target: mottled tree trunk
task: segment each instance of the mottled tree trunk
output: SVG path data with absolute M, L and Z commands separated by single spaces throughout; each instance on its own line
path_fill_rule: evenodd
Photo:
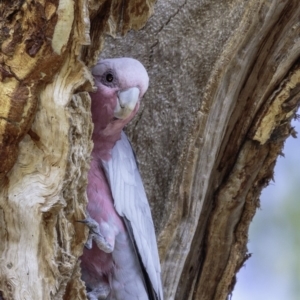
M 274 165 L 286 138 L 293 133 L 290 123 L 299 105 L 300 75 L 299 59 L 300 55 L 300 6 L 297 0 L 168 1 L 159 0 L 154 6 L 154 1 L 68 0 L 15 0 L 0 2 L 0 254 L 0 298 L 6 299 L 86 299 L 84 285 L 81 280 L 78 258 L 81 254 L 87 233 L 84 225 L 75 221 L 84 218 L 86 202 L 86 177 L 92 144 L 91 135 L 90 101 L 87 91 L 91 91 L 93 84 L 89 68 L 97 59 L 107 32 L 116 37 L 107 39 L 102 57 L 131 56 L 143 62 L 149 73 L 151 83 L 139 114 L 127 129 L 135 149 L 155 220 L 162 266 L 162 274 L 166 299 L 225 299 L 234 287 L 236 273 L 247 258 L 247 236 L 249 224 L 259 203 L 259 194 L 272 177 Z M 131 29 L 138 29 L 146 23 L 145 27 L 138 31 L 129 31 L 125 37 L 121 36 Z

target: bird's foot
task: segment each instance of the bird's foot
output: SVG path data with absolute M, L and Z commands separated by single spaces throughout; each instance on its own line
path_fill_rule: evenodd
M 110 292 L 110 288 L 108 284 L 102 283 L 104 284 L 99 284 L 98 287 L 87 293 L 87 298 L 90 300 L 99 300 L 106 299 L 108 296 Z
M 92 241 L 94 240 L 99 249 L 107 253 L 111 253 L 113 250 L 113 246 L 108 242 L 107 241 L 103 235 L 101 234 L 99 224 L 94 219 L 89 216 L 84 220 L 78 221 L 79 222 L 86 224 L 89 228 L 90 232 L 87 240 L 85 244 L 86 249 L 91 249 L 92 247 Z

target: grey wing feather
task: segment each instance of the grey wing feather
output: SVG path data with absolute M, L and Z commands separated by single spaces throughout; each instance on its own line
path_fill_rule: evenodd
M 122 132 L 121 137 L 112 150 L 112 158 L 108 161 L 103 161 L 103 166 L 108 180 L 111 187 L 115 207 L 119 215 L 126 218 L 129 222 L 133 232 L 134 240 L 144 267 L 147 273 L 153 288 L 157 295 L 159 300 L 163 299 L 161 279 L 161 272 L 153 221 L 152 220 L 151 212 L 141 178 L 137 166 L 133 151 L 129 142 L 124 132 Z

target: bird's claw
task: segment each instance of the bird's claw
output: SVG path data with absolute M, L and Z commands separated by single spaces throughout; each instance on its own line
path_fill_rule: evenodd
M 87 293 L 87 298 L 90 300 L 96 300 L 107 299 L 108 295 L 110 292 L 110 288 L 108 284 L 99 284 L 99 286 L 91 291 Z
M 94 219 L 89 216 L 86 219 L 78 221 L 79 222 L 86 224 L 89 228 L 90 232 L 87 240 L 85 244 L 86 249 L 91 249 L 92 247 L 92 241 L 96 241 L 95 242 L 98 247 L 98 248 L 107 253 L 112 253 L 113 249 L 112 245 L 106 241 L 105 237 L 101 234 L 99 225 Z

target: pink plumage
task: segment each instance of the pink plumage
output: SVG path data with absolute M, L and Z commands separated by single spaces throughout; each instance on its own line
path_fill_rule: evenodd
M 134 116 L 138 110 L 140 101 L 148 87 L 148 75 L 142 64 L 136 60 L 129 58 L 119 58 L 99 61 L 92 71 L 97 89 L 96 93 L 91 93 L 92 103 L 92 117 L 94 125 L 93 138 L 94 145 L 91 166 L 88 176 L 87 196 L 89 200 L 87 210 L 89 215 L 85 222 L 90 228 L 90 235 L 81 258 L 82 278 L 86 283 L 89 300 L 100 299 L 131 300 L 163 299 L 160 275 L 160 266 L 153 223 L 150 209 L 131 147 L 122 129 Z

